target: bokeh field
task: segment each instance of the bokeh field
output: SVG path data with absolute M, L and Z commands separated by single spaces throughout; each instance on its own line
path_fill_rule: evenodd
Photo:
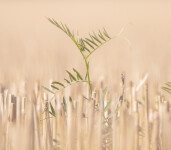
M 169 142 L 171 135 L 171 122 L 170 105 L 171 95 L 161 89 L 165 83 L 171 81 L 171 2 L 167 1 L 89 1 L 86 2 L 82 1 L 22 1 L 1 1 L 0 4 L 0 140 L 0 150 L 35 150 L 50 150 L 54 149 L 65 150 L 86 150 L 90 149 L 105 150 L 170 150 L 171 146 Z M 90 58 L 90 72 L 93 89 L 92 98 L 90 95 L 87 84 L 79 84 L 68 88 L 56 94 L 52 102 L 56 116 L 56 118 L 48 112 L 53 110 L 49 104 L 52 94 L 42 88 L 41 86 L 50 87 L 50 83 L 57 80 L 62 82 L 67 75 L 65 70 L 71 70 L 75 68 L 84 75 L 85 69 L 84 62 L 79 52 L 71 40 L 63 33 L 48 21 L 47 17 L 53 18 L 60 22 L 66 23 L 71 30 L 78 32 L 80 36 L 86 36 L 94 31 L 96 32 L 104 27 L 113 36 L 118 34 L 123 29 L 119 37 L 110 41 L 97 50 Z M 124 84 L 121 78 L 121 74 L 124 74 Z M 72 96 L 72 101 L 68 97 Z

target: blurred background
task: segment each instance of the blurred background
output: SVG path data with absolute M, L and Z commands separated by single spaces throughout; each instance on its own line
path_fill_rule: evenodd
M 153 85 L 157 87 L 167 81 L 171 81 L 171 2 L 167 1 L 114 1 L 110 0 L 106 1 L 102 0 L 94 1 L 38 1 L 13 1 L 0 1 L 0 83 L 8 83 L 24 80 L 31 82 L 39 80 L 44 84 L 48 83 L 49 79 L 61 81 L 66 75 L 65 70 L 71 70 L 73 66 L 83 74 L 85 69 L 83 60 L 79 52 L 71 40 L 48 21 L 45 17 L 49 17 L 67 24 L 70 29 L 76 32 L 78 31 L 80 36 L 87 36 L 89 32 L 96 31 L 105 27 L 110 35 L 113 36 L 119 32 L 124 25 L 125 27 L 120 37 L 111 41 L 102 47 L 90 57 L 90 72 L 93 81 L 97 81 L 103 76 L 106 85 L 111 88 L 117 86 L 119 83 L 121 73 L 125 73 L 127 81 L 132 80 L 137 84 L 147 72 L 149 75 L 149 81 L 154 83 Z

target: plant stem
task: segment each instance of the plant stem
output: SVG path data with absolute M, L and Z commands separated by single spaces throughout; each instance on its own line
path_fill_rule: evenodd
M 85 61 L 87 73 L 88 81 L 90 93 L 90 97 L 92 94 L 92 89 L 90 81 L 89 68 L 88 63 L 86 59 L 84 59 Z

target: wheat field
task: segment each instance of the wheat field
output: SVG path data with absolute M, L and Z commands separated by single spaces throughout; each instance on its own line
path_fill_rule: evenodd
M 110 1 L 81 1 L 42 1 L 22 1 L 1 1 L 0 4 L 0 113 L 0 150 L 93 150 L 170 150 L 171 146 L 170 142 L 171 136 L 171 95 L 162 89 L 166 82 L 171 82 L 171 46 L 170 42 L 171 38 L 171 3 L 168 1 L 119 1 L 114 2 Z M 87 83 L 78 83 L 59 91 L 55 95 L 41 87 L 43 86 L 48 88 L 53 92 L 57 92 L 51 86 L 52 81 L 58 81 L 62 82 L 64 78 L 69 78 L 65 70 L 71 71 L 75 67 L 83 77 L 86 68 L 78 50 L 71 40 L 63 33 L 50 23 L 46 17 L 54 18 L 67 24 L 69 28 L 77 32 L 78 30 L 80 36 L 86 37 L 90 33 L 106 28 L 110 35 L 115 36 L 123 29 L 119 37 L 113 39 L 98 49 L 89 59 L 92 90 L 91 94 Z

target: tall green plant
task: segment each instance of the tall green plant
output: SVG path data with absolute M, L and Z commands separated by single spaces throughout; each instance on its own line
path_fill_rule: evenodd
M 90 96 L 92 96 L 92 90 L 91 79 L 89 69 L 89 57 L 98 49 L 103 45 L 112 39 L 115 38 L 119 37 L 120 35 L 123 31 L 125 27 L 124 26 L 116 36 L 112 37 L 108 34 L 105 28 L 102 29 L 104 30 L 98 30 L 98 32 L 96 33 L 90 33 L 89 36 L 84 38 L 77 35 L 72 31 L 70 30 L 66 24 L 60 23 L 53 19 L 49 18 L 47 18 L 50 22 L 67 35 L 73 42 L 76 46 L 82 57 L 83 58 L 86 69 L 84 77 L 83 77 L 74 67 L 72 72 L 67 70 L 66 71 L 69 77 L 69 79 L 64 79 L 65 83 L 62 83 L 57 81 L 53 81 L 51 84 L 52 89 L 56 90 L 57 92 L 55 92 L 46 87 L 43 86 L 43 88 L 54 95 L 49 102 L 50 104 L 51 111 L 50 112 L 54 117 L 55 115 L 55 113 L 53 108 L 51 104 L 51 100 L 55 97 L 56 93 L 64 89 L 67 87 L 77 83 L 83 82 L 87 82 L 89 86 Z M 70 96 L 70 100 L 72 101 L 72 99 Z
M 49 18 L 48 19 L 49 21 L 59 29 L 63 32 L 73 41 L 80 53 L 84 61 L 84 62 L 86 69 L 85 77 L 82 77 L 80 73 L 74 68 L 73 67 L 73 71 L 74 73 L 69 72 L 71 71 L 66 70 L 67 74 L 69 75 L 69 79 L 64 79 L 66 83 L 57 82 L 57 81 L 52 82 L 51 87 L 57 91 L 62 90 L 67 87 L 73 84 L 81 82 L 87 82 L 89 86 L 90 94 L 92 94 L 92 88 L 90 75 L 89 68 L 89 57 L 98 49 L 103 45 L 112 39 L 107 32 L 105 28 L 102 31 L 100 30 L 96 33 L 89 34 L 89 37 L 84 38 L 74 34 L 74 32 L 71 32 L 71 31 L 66 24 L 60 23 L 59 24 L 56 20 Z M 45 87 L 43 88 L 45 89 L 54 94 L 55 94 L 54 92 L 49 89 Z

